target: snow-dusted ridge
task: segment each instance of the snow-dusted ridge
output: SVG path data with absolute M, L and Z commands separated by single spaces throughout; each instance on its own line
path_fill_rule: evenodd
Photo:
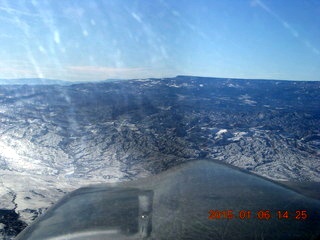
M 177 76 L 173 78 L 115 81 L 109 81 L 68 85 L 24 85 L 14 86 L 0 85 L 0 209 L 10 211 L 0 214 L 0 234 L 15 235 L 22 229 L 13 226 L 24 226 L 21 222 L 29 223 L 65 193 L 87 184 L 106 182 L 127 181 L 152 175 L 191 159 L 217 159 L 274 180 L 320 182 L 319 128 L 320 124 L 320 97 L 319 90 L 320 82 L 290 82 L 264 81 Z M 10 215 L 18 212 L 20 217 Z

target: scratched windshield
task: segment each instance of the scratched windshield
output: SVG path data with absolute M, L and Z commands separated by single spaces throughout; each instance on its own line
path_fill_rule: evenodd
M 223 1 L 209 0 L 190 1 L 186 0 L 134 0 L 42 1 L 2 0 L 0 6 L 0 239 L 12 239 L 42 216 L 63 197 L 75 190 L 93 184 L 129 184 L 124 191 L 115 189 L 112 199 L 121 206 L 133 206 L 134 216 L 139 216 L 145 193 L 155 215 L 154 222 L 136 220 L 120 222 L 137 235 L 141 226 L 146 230 L 140 237 L 166 236 L 169 232 L 159 230 L 161 226 L 187 226 L 191 223 L 178 214 L 164 221 L 155 210 L 161 208 L 191 210 L 173 202 L 174 191 L 163 192 L 165 188 L 148 185 L 151 189 L 145 189 L 136 181 L 146 178 L 151 182 L 166 171 L 192 161 L 203 160 L 222 163 L 258 176 L 277 185 L 293 190 L 295 194 L 284 191 L 277 192 L 283 201 L 297 196 L 308 199 L 292 206 L 280 205 L 281 209 L 268 205 L 266 198 L 242 209 L 234 207 L 234 198 L 229 206 L 221 204 L 240 191 L 229 186 L 218 197 L 206 195 L 204 189 L 207 185 L 200 181 L 184 192 L 202 190 L 200 197 L 204 207 L 191 213 L 206 219 L 199 220 L 204 227 L 189 233 L 196 240 L 196 231 L 211 237 L 211 226 L 216 222 L 209 218 L 239 216 L 241 210 L 243 221 L 236 221 L 235 227 L 250 235 L 255 227 L 250 225 L 250 217 L 262 217 L 267 226 L 280 220 L 286 235 L 278 235 L 283 239 L 293 239 L 297 236 L 314 236 L 301 234 L 306 230 L 302 220 L 315 221 L 309 226 L 316 226 L 320 213 L 312 212 L 308 201 L 320 201 L 320 4 L 316 1 L 284 0 L 227 0 Z M 166 183 L 178 192 L 182 189 L 179 177 L 172 177 L 172 181 Z M 228 174 L 226 178 L 219 178 L 219 184 L 234 182 L 236 178 Z M 119 223 L 111 216 L 120 216 L 115 213 L 105 219 L 114 227 Z M 170 236 L 176 234 L 185 239 L 181 231 L 173 229 Z M 118 197 L 128 199 L 132 204 L 122 204 Z M 218 228 L 218 236 L 224 236 L 224 228 Z M 158 197 L 161 192 L 167 197 Z

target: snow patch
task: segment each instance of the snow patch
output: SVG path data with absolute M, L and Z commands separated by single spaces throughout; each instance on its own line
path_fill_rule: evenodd
M 223 129 L 219 130 L 216 134 L 216 135 L 215 139 L 219 139 L 223 137 L 224 134 L 228 132 L 228 130 L 226 129 Z
M 249 133 L 245 132 L 235 132 L 234 135 L 234 137 L 228 139 L 228 140 L 233 141 L 238 141 L 246 135 Z
M 257 102 L 253 100 L 251 100 L 251 97 L 247 94 L 243 95 L 241 95 L 238 99 L 242 101 L 244 103 L 248 105 L 251 105 L 252 106 L 256 104 Z

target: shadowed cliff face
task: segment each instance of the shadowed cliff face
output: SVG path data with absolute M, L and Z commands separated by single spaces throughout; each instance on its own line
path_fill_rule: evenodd
M 320 182 L 319 149 L 320 101 L 319 82 L 263 81 L 203 78 L 179 76 L 175 78 L 116 81 L 111 82 L 67 85 L 34 85 L 0 86 L 0 171 L 2 184 L 0 198 L 0 209 L 13 210 L 20 214 L 20 220 L 29 223 L 38 215 L 67 192 L 84 185 L 95 183 L 132 180 L 158 173 L 194 158 L 216 159 L 273 179 L 292 181 L 313 181 Z

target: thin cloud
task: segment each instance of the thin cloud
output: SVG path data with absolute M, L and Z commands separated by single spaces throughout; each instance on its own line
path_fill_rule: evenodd
M 44 78 L 49 77 L 63 73 L 63 69 L 57 67 L 49 66 L 42 66 L 35 62 L 35 59 L 29 59 L 29 61 L 0 61 L 0 78 L 10 79 L 13 78 Z
M 31 60 L 27 62 L 19 61 L 0 61 L 0 78 L 4 79 L 23 78 L 48 78 L 64 80 L 77 81 L 104 80 L 110 78 L 146 78 L 151 76 L 155 76 L 162 77 L 164 71 L 162 69 L 140 68 L 117 68 L 101 66 L 67 66 L 67 67 L 55 65 L 50 66 L 48 65 L 40 65 L 36 63 L 34 59 L 29 59 Z
M 315 54 L 320 55 L 320 51 L 307 40 L 302 38 L 297 30 L 293 27 L 286 21 L 278 15 L 273 11 L 266 5 L 260 0 L 253 0 L 251 3 L 252 6 L 259 6 L 281 23 L 281 25 L 291 33 L 294 37 L 300 41 Z

